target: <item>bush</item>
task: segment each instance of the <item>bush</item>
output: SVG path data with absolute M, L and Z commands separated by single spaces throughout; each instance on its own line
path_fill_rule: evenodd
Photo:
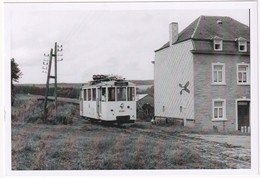
M 72 124 L 73 122 L 73 117 L 78 114 L 77 111 L 78 110 L 77 105 L 69 103 L 61 102 L 62 101 L 58 102 L 57 103 L 57 117 L 56 114 L 55 109 L 55 105 L 53 102 L 48 104 L 47 123 L 54 124 Z

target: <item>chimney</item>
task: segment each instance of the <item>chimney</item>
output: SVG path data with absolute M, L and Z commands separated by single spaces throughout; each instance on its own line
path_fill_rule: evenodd
M 172 22 L 171 24 L 170 22 L 169 29 L 169 37 L 170 39 L 169 38 L 170 44 L 170 46 L 175 43 L 178 39 L 178 23 L 176 22 Z

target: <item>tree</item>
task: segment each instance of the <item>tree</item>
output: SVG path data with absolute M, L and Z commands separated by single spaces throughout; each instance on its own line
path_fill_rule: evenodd
M 13 57 L 11 60 L 11 101 L 12 107 L 15 99 L 14 85 L 13 82 L 18 82 L 20 77 L 22 76 L 22 72 L 20 71 L 19 66 L 15 61 Z
M 145 93 L 150 94 L 152 96 L 154 96 L 154 85 L 152 85 L 152 86 L 146 89 Z

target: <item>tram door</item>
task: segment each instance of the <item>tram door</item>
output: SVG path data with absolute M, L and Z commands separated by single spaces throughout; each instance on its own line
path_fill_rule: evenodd
M 96 96 L 98 96 L 96 101 L 97 103 L 97 111 L 98 117 L 100 117 L 102 113 L 101 106 L 102 108 L 101 99 L 101 88 L 98 88 L 98 95 Z
M 82 88 L 80 91 L 80 114 L 83 115 L 83 96 L 85 99 L 86 95 L 86 89 L 83 90 Z M 83 92 L 84 90 L 84 94 Z

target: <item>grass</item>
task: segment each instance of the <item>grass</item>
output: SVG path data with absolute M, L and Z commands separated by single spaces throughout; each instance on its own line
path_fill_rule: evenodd
M 49 105 L 48 119 L 49 123 L 45 124 L 41 122 L 40 113 L 42 106 L 34 97 L 28 97 L 20 96 L 12 110 L 12 157 L 12 170 L 103 170 L 120 169 L 124 170 L 141 169 L 215 169 L 228 168 L 227 163 L 221 160 L 205 159 L 199 151 L 195 149 L 196 145 L 187 145 L 180 139 L 167 138 L 167 134 L 178 134 L 178 131 L 174 132 L 174 127 L 164 126 L 160 127 L 143 122 L 138 122 L 130 128 L 106 127 L 100 124 L 92 124 L 87 121 L 79 119 L 78 107 L 72 104 L 59 103 L 58 108 L 58 115 L 61 119 L 54 118 L 54 105 Z M 162 133 L 168 133 L 156 139 L 151 136 L 155 133 Z M 139 130 L 148 130 L 144 133 Z M 211 145 L 213 149 L 215 145 Z
M 108 128 L 104 131 L 101 126 L 93 132 L 92 127 L 98 127 L 90 125 L 86 126 L 70 125 L 50 125 L 43 127 L 40 125 L 31 125 L 30 130 L 21 132 L 24 134 L 22 135 L 13 131 L 12 142 L 12 169 L 17 170 L 85 170 L 136 169 L 172 169 L 195 168 L 221 168 L 224 166 L 217 165 L 213 162 L 209 161 L 205 163 L 198 153 L 191 148 L 174 142 L 154 140 L 147 136 L 136 133 L 131 134 L 122 132 L 120 128 Z M 37 131 L 32 134 L 32 130 Z

